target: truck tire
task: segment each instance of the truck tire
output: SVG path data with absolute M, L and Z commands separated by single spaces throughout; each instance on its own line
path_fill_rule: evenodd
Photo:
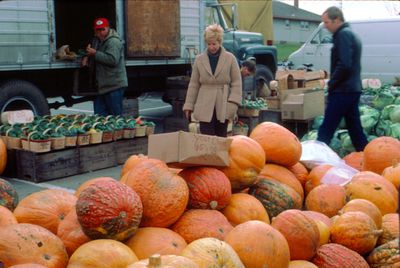
M 11 111 L 15 110 L 28 109 L 32 111 L 34 115 L 38 115 L 41 116 L 50 114 L 49 106 L 45 97 L 43 94 L 36 86 L 29 82 L 21 80 L 11 80 L 6 82 L 0 86 L 0 112 Z
M 274 77 L 271 70 L 266 66 L 264 65 L 258 64 L 256 67 L 256 80 L 263 79 L 268 87 L 269 87 L 269 83 L 274 79 Z

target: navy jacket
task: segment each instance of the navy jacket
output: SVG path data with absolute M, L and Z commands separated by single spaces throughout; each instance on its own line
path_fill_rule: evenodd
M 341 92 L 342 93 L 353 93 L 362 91 L 362 87 L 360 75 L 361 71 L 361 59 L 362 45 L 358 36 L 354 33 L 352 31 L 348 23 L 344 23 L 333 35 L 333 46 L 331 50 L 331 54 L 330 79 L 328 83 L 328 87 L 329 93 Z

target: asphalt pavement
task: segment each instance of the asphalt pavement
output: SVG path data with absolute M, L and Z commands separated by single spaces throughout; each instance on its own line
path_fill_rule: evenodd
M 32 193 L 46 189 L 56 188 L 74 192 L 77 187 L 87 180 L 100 177 L 111 177 L 118 180 L 120 176 L 122 165 L 80 174 L 39 183 L 36 183 L 16 178 L 11 178 L 3 177 L 6 179 L 14 186 L 19 196 L 19 200 Z M 139 97 L 139 114 L 145 119 L 151 120 L 156 123 L 156 132 L 162 132 L 163 127 L 162 122 L 164 117 L 171 115 L 172 111 L 171 105 L 162 101 L 161 97 L 163 93 L 157 92 L 149 92 Z M 51 115 L 60 114 L 76 114 L 78 113 L 93 114 L 93 102 L 85 102 L 83 103 L 77 104 L 71 107 L 61 107 L 56 110 L 51 110 Z M 62 101 L 57 98 L 48 99 L 49 102 Z

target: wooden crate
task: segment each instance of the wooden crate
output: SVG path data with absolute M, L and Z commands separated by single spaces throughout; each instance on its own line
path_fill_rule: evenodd
M 109 143 L 105 143 L 87 146 L 81 147 L 78 148 L 79 152 L 79 173 L 83 173 L 96 170 L 110 167 L 117 166 L 117 159 L 115 150 L 114 145 L 114 141 Z
M 115 142 L 115 148 L 117 163 L 121 165 L 122 164 L 124 164 L 127 159 L 132 155 L 138 154 L 142 154 L 147 155 L 148 142 L 148 138 L 147 137 L 144 137 L 140 138 L 136 138 L 132 139 L 122 140 Z
M 281 114 L 281 110 L 269 109 L 262 109 L 261 111 L 260 109 L 259 122 L 261 122 L 259 123 L 269 121 L 267 122 L 272 122 L 280 124 L 282 123 Z
M 308 132 L 312 129 L 312 125 L 314 120 L 314 118 L 310 119 L 302 120 L 290 120 L 286 119 L 282 120 L 282 122 L 283 126 L 290 130 L 292 132 L 300 139 Z
M 240 121 L 248 125 L 249 129 L 249 133 L 248 131 L 249 135 L 253 129 L 259 124 L 259 117 L 239 117 L 239 121 Z
M 18 178 L 25 180 L 31 181 L 36 183 L 53 179 L 75 175 L 79 173 L 79 150 L 76 148 L 72 149 L 68 149 L 44 153 L 38 153 L 22 150 L 15 150 L 17 163 L 16 166 Z

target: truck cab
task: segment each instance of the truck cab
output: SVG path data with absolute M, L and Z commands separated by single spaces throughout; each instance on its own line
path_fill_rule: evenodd
M 206 0 L 205 23 L 207 25 L 217 23 L 221 25 L 224 30 L 224 34 L 223 47 L 228 51 L 234 54 L 240 64 L 250 57 L 254 57 L 257 63 L 256 74 L 256 78 L 262 78 L 269 84 L 270 81 L 274 79 L 277 68 L 277 47 L 265 45 L 263 35 L 259 33 L 244 31 L 238 29 L 238 18 L 237 5 L 233 3 L 221 4 L 216 0 Z

